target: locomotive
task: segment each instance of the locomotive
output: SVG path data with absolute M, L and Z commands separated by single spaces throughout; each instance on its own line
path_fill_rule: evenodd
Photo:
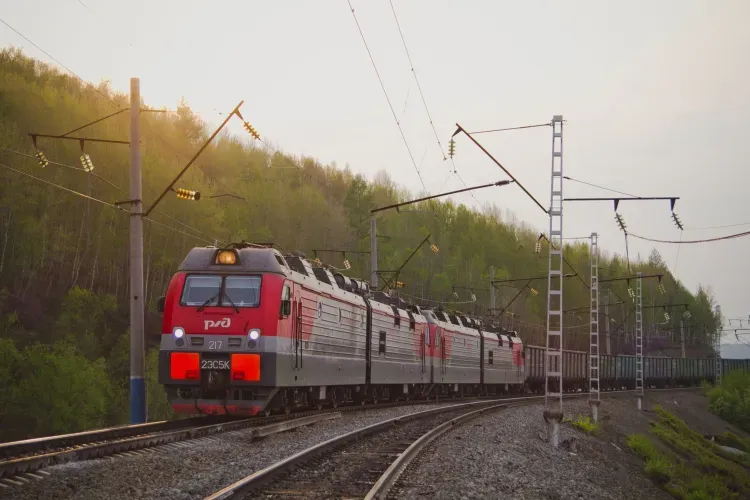
M 241 243 L 222 248 L 201 246 L 190 251 L 169 283 L 166 296 L 159 299 L 158 309 L 163 315 L 159 357 L 159 379 L 175 412 L 190 414 L 251 415 L 370 402 L 544 391 L 544 347 L 524 346 L 516 333 L 461 314 L 410 304 L 380 291 L 371 290 L 368 283 L 347 277 L 297 255 L 284 255 L 271 246 Z M 716 378 L 717 359 L 643 357 L 645 387 L 693 386 Z M 599 355 L 600 390 L 635 389 L 636 359 L 630 355 Z M 587 390 L 589 352 L 564 350 L 562 358 L 563 392 Z M 721 360 L 723 373 L 733 370 L 750 371 L 750 360 Z
M 294 409 L 417 398 L 521 392 L 525 381 L 523 344 L 516 333 L 482 323 L 477 319 L 435 308 L 422 308 L 380 291 L 371 291 L 368 283 L 347 277 L 297 255 L 284 255 L 274 247 L 241 242 L 224 248 L 198 246 L 190 251 L 169 283 L 166 295 L 159 300 L 158 309 L 163 315 L 159 360 L 159 379 L 175 412 L 193 414 L 267 415 L 274 411 L 288 412 Z

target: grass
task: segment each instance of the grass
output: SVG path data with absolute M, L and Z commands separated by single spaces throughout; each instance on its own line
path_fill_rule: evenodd
M 651 422 L 651 433 L 661 444 L 664 451 L 657 447 L 653 437 L 642 434 L 634 434 L 628 437 L 627 445 L 646 461 L 644 471 L 653 480 L 676 498 L 687 500 L 750 498 L 750 475 L 747 468 L 750 464 L 746 456 L 735 456 L 724 451 L 714 443 L 705 439 L 681 420 L 657 405 L 654 409 L 658 418 Z M 734 435 L 726 435 L 722 437 L 745 446 L 750 445 L 747 441 Z
M 598 429 L 598 424 L 591 419 L 590 417 L 586 417 L 580 414 L 574 419 L 567 417 L 563 419 L 563 422 L 570 423 L 574 427 L 582 431 L 587 433 L 592 434 L 596 433 Z
M 736 425 L 746 431 L 750 432 L 750 373 L 735 371 L 727 374 L 723 377 L 721 385 L 713 388 L 707 391 L 708 403 L 709 410 L 724 419 Z
M 750 454 L 750 439 L 746 439 L 736 435 L 736 434 L 727 431 L 716 438 L 720 444 L 736 448 Z

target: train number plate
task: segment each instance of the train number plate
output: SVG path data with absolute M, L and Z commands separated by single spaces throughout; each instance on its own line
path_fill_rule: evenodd
M 203 359 L 201 362 L 201 369 L 208 370 L 230 370 L 230 360 L 207 359 Z

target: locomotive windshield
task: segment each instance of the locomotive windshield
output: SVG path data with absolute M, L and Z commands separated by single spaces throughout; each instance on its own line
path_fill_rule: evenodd
M 258 307 L 260 299 L 261 276 L 235 276 L 191 275 L 186 278 L 181 301 L 181 305 L 202 307 L 211 306 L 242 307 Z

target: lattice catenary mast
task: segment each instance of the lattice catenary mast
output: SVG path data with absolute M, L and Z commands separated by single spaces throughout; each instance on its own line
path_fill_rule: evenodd
M 642 410 L 644 392 L 643 357 L 643 328 L 642 305 L 642 272 L 637 272 L 635 303 L 636 301 L 636 340 L 635 344 L 636 350 L 636 390 L 637 406 L 638 410 Z
M 599 264 L 598 243 L 598 233 L 592 233 L 590 244 L 590 263 L 591 267 L 590 278 L 590 346 L 589 369 L 589 403 L 591 407 L 593 420 L 598 421 L 599 408 L 600 402 L 600 382 L 599 377 L 600 373 L 599 354 L 599 294 L 598 271 Z
M 563 416 L 562 398 L 563 388 L 563 358 L 562 354 L 563 344 L 563 236 L 563 120 L 562 115 L 554 115 L 552 119 L 553 138 L 552 145 L 551 187 L 549 215 L 549 248 L 547 326 L 545 361 L 545 404 L 544 417 L 547 422 L 547 434 L 549 442 L 556 448 L 559 440 L 559 425 Z

